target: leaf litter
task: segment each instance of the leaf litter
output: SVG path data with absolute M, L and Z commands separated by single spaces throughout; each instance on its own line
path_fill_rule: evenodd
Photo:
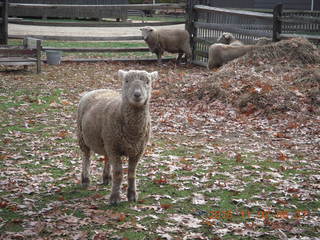
M 44 73 L 37 75 L 22 71 L 2 72 L 0 99 L 1 108 L 0 185 L 0 234 L 3 239 L 31 238 L 84 239 L 217 239 L 240 236 L 255 239 L 315 239 L 319 232 L 319 199 L 320 187 L 319 176 L 320 136 L 318 60 L 319 51 L 300 39 L 274 45 L 266 49 L 283 49 L 275 55 L 267 56 L 273 51 L 255 52 L 231 62 L 215 72 L 194 66 L 177 66 L 171 62 L 159 66 L 154 64 L 104 63 L 78 63 L 55 66 L 44 66 Z M 121 89 L 121 85 L 116 76 L 119 69 L 143 69 L 149 71 L 159 71 L 160 79 L 154 83 L 151 111 L 153 128 L 153 140 L 139 166 L 138 177 L 139 201 L 135 204 L 122 203 L 117 207 L 109 207 L 106 200 L 111 188 L 99 186 L 102 170 L 101 161 L 92 161 L 92 185 L 87 191 L 79 188 L 81 161 L 75 135 L 75 114 L 78 100 L 84 92 L 99 88 Z M 122 190 L 126 191 L 126 180 Z

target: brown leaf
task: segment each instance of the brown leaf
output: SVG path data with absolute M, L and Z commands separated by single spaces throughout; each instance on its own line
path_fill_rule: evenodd
M 288 188 L 287 192 L 292 193 L 296 193 L 300 191 L 299 189 L 295 188 Z
M 68 136 L 68 134 L 69 134 L 67 130 L 64 130 L 60 131 L 57 135 L 57 137 L 62 138 L 66 138 L 64 137 Z
M 168 204 L 165 203 L 161 204 L 160 205 L 161 208 L 166 210 L 172 207 L 172 204 Z
M 0 204 L 0 208 L 6 208 L 8 206 L 8 202 L 4 201 L 1 201 Z
M 236 154 L 235 158 L 237 163 L 243 163 L 244 161 L 242 158 L 241 154 L 239 153 L 237 154 Z
M 159 178 L 161 179 L 157 179 L 153 180 L 153 182 L 160 185 L 165 184 L 167 184 L 167 179 L 163 177 Z
M 278 154 L 278 160 L 285 161 L 288 159 L 288 156 L 287 156 L 283 153 L 282 152 Z
M 109 159 L 105 156 L 103 156 L 99 158 L 98 161 L 105 162 L 109 162 Z

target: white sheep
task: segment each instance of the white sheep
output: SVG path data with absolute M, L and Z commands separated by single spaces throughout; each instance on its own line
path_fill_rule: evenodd
M 140 29 L 143 37 L 145 41 L 148 45 L 151 52 L 155 53 L 157 55 L 158 63 L 162 62 L 161 61 L 161 57 L 165 51 L 171 53 L 178 53 L 177 63 L 178 61 L 179 63 L 183 55 L 185 55 L 185 61 L 191 58 L 192 53 L 190 45 L 190 38 L 189 34 L 186 30 L 178 29 L 159 29 L 157 30 L 151 27 L 144 27 Z
M 224 33 L 217 39 L 217 43 L 222 43 L 222 44 L 238 46 L 242 46 L 243 44 L 242 42 L 234 38 L 233 34 L 225 32 L 226 33 Z
M 250 45 L 245 45 L 239 46 L 229 45 L 218 43 L 215 44 L 213 44 L 209 47 L 208 54 L 208 66 L 207 64 L 208 69 L 214 68 L 215 67 L 219 67 L 228 62 L 236 58 L 240 57 L 244 55 L 258 46 Z
M 119 70 L 118 74 L 120 79 L 123 81 L 122 94 L 106 89 L 95 90 L 87 93 L 80 100 L 78 108 L 78 118 L 77 118 L 79 146 L 83 153 L 82 170 L 81 180 L 84 187 L 88 186 L 89 182 L 89 174 L 90 156 L 92 152 L 105 156 L 106 159 L 103 174 L 103 183 L 107 184 L 112 180 L 112 192 L 109 200 L 111 204 L 117 204 L 120 200 L 120 189 L 122 181 L 122 161 L 121 157 L 125 156 L 129 158 L 128 165 L 128 187 L 127 196 L 129 201 L 137 201 L 136 186 L 136 170 L 137 164 L 144 152 L 150 136 L 150 122 L 149 103 L 151 95 L 151 82 L 159 77 L 157 72 L 149 73 L 145 71 L 134 70 L 126 71 Z M 110 167 L 112 167 L 112 179 L 110 173 Z

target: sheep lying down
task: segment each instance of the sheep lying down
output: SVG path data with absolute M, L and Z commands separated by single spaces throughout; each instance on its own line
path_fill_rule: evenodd
M 103 172 L 103 184 L 109 184 L 112 180 L 112 192 L 110 198 L 110 204 L 117 204 L 120 200 L 120 192 L 122 180 L 122 157 L 128 157 L 128 187 L 127 196 L 129 201 L 137 201 L 136 184 L 136 167 L 145 150 L 151 132 L 150 123 L 149 102 L 151 97 L 152 81 L 158 78 L 158 72 L 149 73 L 145 71 L 134 70 L 126 71 L 119 70 L 118 74 L 123 83 L 122 94 L 106 89 L 95 90 L 87 93 L 81 99 L 78 107 L 77 130 L 79 145 L 83 153 L 81 182 L 83 186 L 88 186 L 89 182 L 89 177 L 90 155 L 93 153 L 104 155 L 106 159 Z
M 186 30 L 178 29 L 157 29 L 150 27 L 144 27 L 140 29 L 143 37 L 146 43 L 148 44 L 150 51 L 156 54 L 158 59 L 159 64 L 161 62 L 161 58 L 164 52 L 174 53 L 178 53 L 177 62 L 180 62 L 183 55 L 186 62 L 191 58 L 192 53 L 190 45 L 190 38 L 189 34 Z
M 217 39 L 217 43 L 222 43 L 228 45 L 241 46 L 244 44 L 241 41 L 236 39 L 233 35 L 233 34 L 226 32 L 224 33 Z
M 228 62 L 234 59 L 242 56 L 246 54 L 254 49 L 261 47 L 268 44 L 272 43 L 272 40 L 268 38 L 263 37 L 256 40 L 256 44 L 254 45 L 244 45 L 240 44 L 234 39 L 230 42 L 224 41 L 228 38 L 233 38 L 228 34 L 224 34 L 217 40 L 225 43 L 217 43 L 213 44 L 209 47 L 208 54 L 208 66 L 207 64 L 208 69 L 214 68 L 215 67 L 219 67 Z M 234 44 L 231 43 L 233 42 Z
M 256 47 L 257 46 L 251 45 L 235 46 L 231 45 L 227 45 L 219 43 L 217 43 L 210 46 L 208 52 L 208 69 L 214 68 L 215 67 L 219 67 L 228 62 L 236 58 L 240 57 L 244 55 Z

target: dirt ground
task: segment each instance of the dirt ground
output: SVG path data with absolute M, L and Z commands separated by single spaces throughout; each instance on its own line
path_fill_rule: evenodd
M 140 27 L 65 27 L 43 26 L 22 25 L 16 24 L 9 24 L 8 29 L 10 35 L 34 35 L 57 36 L 77 36 L 81 37 L 85 36 L 96 37 L 106 37 L 127 36 L 139 36 L 142 34 L 139 30 Z M 176 28 L 185 29 L 183 24 L 178 25 L 164 26 L 156 26 L 155 29 L 164 28 Z

